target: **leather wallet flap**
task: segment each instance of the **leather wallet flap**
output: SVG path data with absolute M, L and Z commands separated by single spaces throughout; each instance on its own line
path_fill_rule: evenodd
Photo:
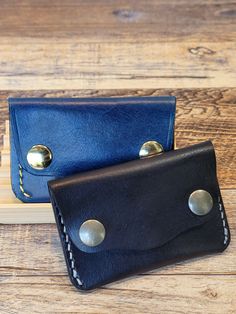
M 133 159 L 138 156 L 141 145 L 148 140 L 155 140 L 160 142 L 166 151 L 172 149 L 173 143 L 173 137 L 175 106 L 175 97 L 132 97 L 131 98 L 61 99 L 41 99 L 37 98 L 21 99 L 9 99 L 11 118 L 12 136 L 19 164 L 29 173 L 38 176 L 53 176 L 57 177 L 95 168 L 103 167 L 112 163 L 117 163 Z M 52 163 L 46 168 L 39 171 L 31 167 L 27 161 L 27 152 L 35 145 L 46 145 L 52 151 Z
M 216 176 L 216 167 L 214 150 L 210 141 L 190 147 L 164 153 L 158 156 L 129 162 L 124 164 L 76 175 L 64 179 L 48 182 L 52 198 L 60 212 L 66 229 L 72 242 L 79 250 L 89 253 L 111 250 L 148 250 L 162 246 L 186 231 L 199 227 L 215 217 L 220 216 L 219 205 L 220 193 Z M 107 235 L 102 243 L 94 247 L 85 246 L 79 236 L 79 228 L 86 220 L 95 219 L 103 224 Z M 188 206 L 189 195 L 196 190 L 205 190 L 211 194 L 213 201 L 213 208 L 208 214 L 200 216 L 193 213 Z

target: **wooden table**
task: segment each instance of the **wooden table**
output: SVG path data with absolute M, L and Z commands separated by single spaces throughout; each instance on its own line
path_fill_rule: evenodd
M 175 95 L 178 101 L 176 127 L 177 146 L 181 147 L 212 138 L 216 148 L 218 167 L 218 174 L 232 235 L 231 245 L 223 254 L 192 260 L 140 275 L 109 285 L 87 294 L 79 294 L 69 282 L 55 224 L 25 225 L 0 225 L 0 313 L 83 313 L 236 313 L 236 89 L 236 1 L 189 1 L 185 0 L 163 1 L 94 1 L 63 0 L 16 1 L 1 1 L 0 20 L 0 135 L 4 134 L 5 121 L 8 117 L 6 99 L 9 95 L 32 96 L 72 96 Z

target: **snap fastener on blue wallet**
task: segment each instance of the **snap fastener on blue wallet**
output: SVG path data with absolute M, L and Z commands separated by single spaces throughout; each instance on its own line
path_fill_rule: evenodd
M 173 150 L 174 140 L 175 96 L 159 97 L 81 98 L 64 99 L 60 98 L 9 98 L 11 142 L 11 178 L 12 188 L 16 196 L 24 202 L 49 202 L 47 184 L 48 180 L 59 178 L 76 173 L 104 167 L 132 160 L 139 158 L 139 150 L 146 141 L 157 141 L 165 151 Z
M 42 170 L 48 167 L 52 161 L 52 154 L 49 148 L 45 146 L 40 144 L 41 145 L 35 145 L 31 148 L 30 149 L 27 154 L 27 160 L 29 164 L 33 169 Z
M 159 143 L 155 141 L 148 141 L 143 144 L 139 152 L 140 159 L 141 158 L 143 158 L 153 156 L 162 153 L 164 151 L 162 145 Z
M 221 252 L 226 249 L 230 241 L 230 232 L 216 174 L 216 163 L 213 145 L 209 142 L 202 143 L 181 149 L 169 151 L 159 155 L 87 172 L 48 182 L 52 204 L 70 278 L 75 287 L 81 290 L 92 289 L 127 276 L 187 259 L 213 253 Z M 96 222 L 96 228 L 87 225 L 85 232 L 89 232 L 89 241 L 83 241 L 87 238 L 78 233 L 78 226 L 91 219 L 102 222 L 104 229 Z M 91 239 L 96 239 L 96 245 L 89 245 Z

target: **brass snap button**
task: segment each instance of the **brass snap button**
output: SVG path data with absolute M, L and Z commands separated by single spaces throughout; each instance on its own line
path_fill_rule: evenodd
M 162 153 L 164 151 L 163 146 L 159 143 L 155 141 L 146 141 L 142 146 L 139 152 L 139 157 L 142 158 L 149 157 Z
M 211 210 L 213 206 L 213 199 L 210 193 L 204 190 L 196 190 L 189 196 L 188 205 L 190 209 L 194 214 L 202 216 L 208 214 Z
M 48 167 L 50 164 L 52 160 L 52 154 L 49 148 L 45 146 L 40 144 L 41 145 L 35 145 L 28 151 L 27 156 L 27 160 L 30 166 L 34 169 L 38 170 L 42 170 Z
M 80 226 L 79 233 L 80 240 L 86 245 L 90 247 L 94 247 L 102 243 L 105 237 L 105 229 L 102 223 L 96 220 L 87 220 Z

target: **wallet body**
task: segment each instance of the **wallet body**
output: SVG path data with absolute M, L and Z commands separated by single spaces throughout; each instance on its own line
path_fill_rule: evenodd
M 170 151 L 154 157 L 137 160 L 52 181 L 48 183 L 58 229 L 71 281 L 78 289 L 83 290 L 91 289 L 124 277 L 187 259 L 212 253 L 221 252 L 226 248 L 230 240 L 230 235 L 225 211 L 216 175 L 216 163 L 214 149 L 210 141 L 174 151 Z M 106 232 L 103 242 L 93 247 L 85 245 L 78 232 L 85 221 L 94 220 L 102 223 Z M 190 210 L 189 200 L 192 193 L 200 190 L 209 193 L 212 199 L 212 208 L 207 214 L 199 215 Z
M 24 202 L 49 202 L 49 198 L 47 186 L 47 181 L 80 172 L 120 163 L 138 158 L 140 149 L 143 143 L 151 140 L 159 142 L 167 152 L 173 148 L 175 108 L 175 97 L 167 96 L 165 97 L 139 97 L 117 98 L 75 98 L 71 99 L 29 98 L 9 98 L 11 142 L 11 174 L 12 188 L 16 196 Z M 27 157 L 33 146 L 35 154 L 39 146 L 49 148 L 51 163 L 42 169 L 35 169 L 29 163 Z

